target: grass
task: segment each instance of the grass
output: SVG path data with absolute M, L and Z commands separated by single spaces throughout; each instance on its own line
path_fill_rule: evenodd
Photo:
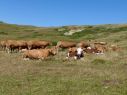
M 98 26 L 99 29 L 94 32 L 95 33 L 87 32 L 86 35 L 84 31 L 84 35 L 78 34 L 77 33 L 72 36 L 67 36 L 62 35 L 65 31 L 59 32 L 57 28 L 44 28 L 29 26 L 21 26 L 5 24 L 2 24 L 2 27 L 0 24 L 0 39 L 27 39 L 25 40 L 34 39 L 44 39 L 52 41 L 55 45 L 57 41 L 64 39 L 65 40 L 76 40 L 74 41 L 82 40 L 93 39 L 101 41 L 106 41 L 109 45 L 112 44 L 117 44 L 122 47 L 121 51 L 112 52 L 114 51 L 109 51 L 102 55 L 86 54 L 85 53 L 85 57 L 81 60 L 74 60 L 72 59 L 68 60 L 64 57 L 66 57 L 66 51 L 62 52 L 61 52 L 55 56 L 45 60 L 39 61 L 41 60 L 36 60 L 24 61 L 22 58 L 22 54 L 20 53 L 15 53 L 9 54 L 4 51 L 0 51 L 0 95 L 127 95 L 127 75 L 126 77 L 127 71 L 127 43 L 126 38 L 127 32 L 125 28 L 126 25 L 111 25 Z M 104 29 L 114 29 L 123 27 L 124 26 L 124 29 L 117 29 L 120 31 L 114 32 L 112 31 L 106 32 L 107 30 Z M 89 31 L 93 31 L 97 27 L 93 26 L 87 26 L 87 27 Z M 82 36 L 77 37 L 75 36 L 77 35 L 81 35 Z M 3 34 L 6 33 L 8 34 Z
M 125 57 L 127 55 L 123 54 L 121 55 L 123 56 L 118 56 L 121 54 L 116 52 L 108 53 L 104 54 L 106 55 L 92 55 L 86 54 L 84 60 L 74 61 L 76 60 L 66 60 L 65 57 L 65 53 L 62 52 L 57 55 L 53 58 L 42 61 L 37 60 L 23 61 L 20 53 L 8 54 L 2 51 L 1 50 L 0 56 L 0 60 L 2 60 L 0 63 L 0 91 L 0 95 L 126 95 L 127 93 L 126 88 L 127 90 L 127 75 L 126 77 L 127 69 L 127 63 L 124 61 L 119 61 L 120 59 Z M 8 58 L 8 60 L 5 59 Z

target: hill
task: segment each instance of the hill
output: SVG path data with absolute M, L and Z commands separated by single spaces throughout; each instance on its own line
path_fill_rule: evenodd
M 112 24 L 107 25 L 103 25 L 85 26 L 72 26 L 54 27 L 42 27 L 28 26 L 18 25 L 12 24 L 0 23 L 0 39 L 39 39 L 50 40 L 54 39 L 54 41 L 63 40 L 93 40 L 97 39 L 106 40 L 114 42 L 118 42 L 127 38 L 126 36 L 127 26 L 126 24 L 120 25 L 110 25 Z M 70 33 L 68 32 L 73 31 L 73 35 L 69 35 L 67 36 L 63 34 L 68 33 Z M 108 35 L 113 36 L 107 38 Z M 113 37 L 117 35 L 119 37 Z M 122 38 L 120 37 L 121 35 L 122 37 Z M 77 32 L 78 31 L 80 32 Z
M 55 56 L 45 60 L 35 60 L 23 61 L 21 53 L 15 53 L 9 54 L 4 51 L 0 51 L 0 95 L 127 95 L 127 75 L 126 77 L 127 71 L 127 24 L 119 25 L 120 24 L 114 25 L 110 24 L 106 25 L 97 25 L 89 26 L 91 25 L 77 26 L 73 26 L 51 27 L 40 27 L 20 25 L 10 24 L 4 23 L 0 23 L 0 40 L 9 39 L 16 39 L 18 40 L 23 39 L 23 40 L 38 39 L 48 40 L 55 43 L 60 40 L 82 41 L 90 40 L 95 41 L 104 41 L 108 43 L 108 45 L 114 44 L 119 46 L 121 49 L 118 51 L 109 51 L 102 55 L 89 54 L 85 54 L 84 60 L 66 60 L 66 51 L 60 52 Z M 73 32 L 72 35 L 66 35 L 64 34 L 71 32 L 69 31 Z

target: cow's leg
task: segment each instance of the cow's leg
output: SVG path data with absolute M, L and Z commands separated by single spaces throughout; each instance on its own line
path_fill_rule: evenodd
M 30 59 L 28 55 L 23 54 L 22 56 L 23 60 L 29 60 Z
M 28 58 L 23 58 L 23 60 L 31 60 Z
M 28 50 L 31 50 L 32 48 L 32 46 L 28 46 Z
M 14 48 L 10 48 L 10 53 L 13 53 L 14 52 Z
M 74 56 L 75 61 L 77 59 L 79 58 L 76 56 Z
M 10 48 L 8 47 L 6 47 L 6 52 L 9 53 L 10 53 Z
M 0 46 L 0 50 L 3 50 L 3 48 L 4 47 Z
M 77 56 L 77 59 L 80 59 L 81 58 L 81 54 L 77 54 L 76 58 Z
M 70 57 L 70 53 L 67 53 L 66 59 L 69 59 Z
M 6 47 L 5 49 L 5 46 L 2 46 L 2 50 L 5 51 Z
M 42 57 L 38 59 L 44 60 L 46 58 Z
M 18 52 L 22 51 L 21 50 L 21 46 L 18 47 Z

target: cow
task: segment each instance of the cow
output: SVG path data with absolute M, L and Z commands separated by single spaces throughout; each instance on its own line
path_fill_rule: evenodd
M 57 44 L 57 46 L 58 48 L 67 49 L 67 48 L 76 47 L 77 43 L 76 42 L 66 41 L 59 41 Z
M 26 59 L 26 58 L 33 59 L 45 59 L 49 56 L 54 55 L 58 54 L 57 53 L 56 47 L 54 47 L 50 49 L 40 49 L 26 50 L 23 54 L 23 58 Z
M 15 50 L 20 51 L 22 49 L 27 49 L 27 42 L 22 40 L 17 41 L 19 40 L 7 40 L 6 43 L 6 49 L 8 53 L 12 52 L 11 53 Z
M 107 42 L 94 42 L 94 44 L 105 45 L 107 45 Z
M 68 51 L 67 58 L 75 57 L 73 58 L 75 59 L 79 59 L 83 57 L 84 57 L 83 48 L 79 47 L 71 47 L 73 48 L 69 48 Z
M 90 54 L 91 53 L 95 53 L 95 49 L 91 47 L 88 47 L 84 49 L 84 52 Z
M 109 47 L 111 49 L 109 50 L 116 51 L 121 51 L 123 49 L 117 45 L 113 44 Z
M 108 50 L 106 45 L 108 44 L 105 42 L 96 42 L 94 43 L 94 47 L 97 51 L 98 49 L 98 53 L 103 53 Z
M 10 53 L 13 51 L 15 51 L 13 50 L 17 48 L 16 40 L 7 40 L 6 43 L 6 50 L 9 54 Z
M 77 48 L 75 47 L 70 48 L 68 49 L 67 58 L 73 57 L 76 58 L 77 52 Z
M 84 52 L 90 54 L 98 54 L 100 51 L 95 48 L 89 47 L 88 47 L 84 49 Z
M 6 40 L 1 40 L 0 43 L 0 48 L 3 50 L 5 50 L 6 46 Z
M 90 47 L 90 44 L 89 43 L 84 41 L 80 41 L 77 45 L 79 47 L 85 48 Z
M 28 49 L 27 42 L 28 41 L 21 40 L 20 41 L 16 41 L 18 46 L 18 51 L 22 50 L 23 49 Z
M 43 49 L 50 45 L 52 45 L 52 43 L 48 41 L 36 40 L 30 40 L 32 41 L 28 41 L 27 44 L 29 50 L 34 49 Z

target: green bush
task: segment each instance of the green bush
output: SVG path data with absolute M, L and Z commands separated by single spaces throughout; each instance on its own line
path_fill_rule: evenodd
M 8 33 L 4 32 L 0 32 L 0 35 L 8 35 Z

